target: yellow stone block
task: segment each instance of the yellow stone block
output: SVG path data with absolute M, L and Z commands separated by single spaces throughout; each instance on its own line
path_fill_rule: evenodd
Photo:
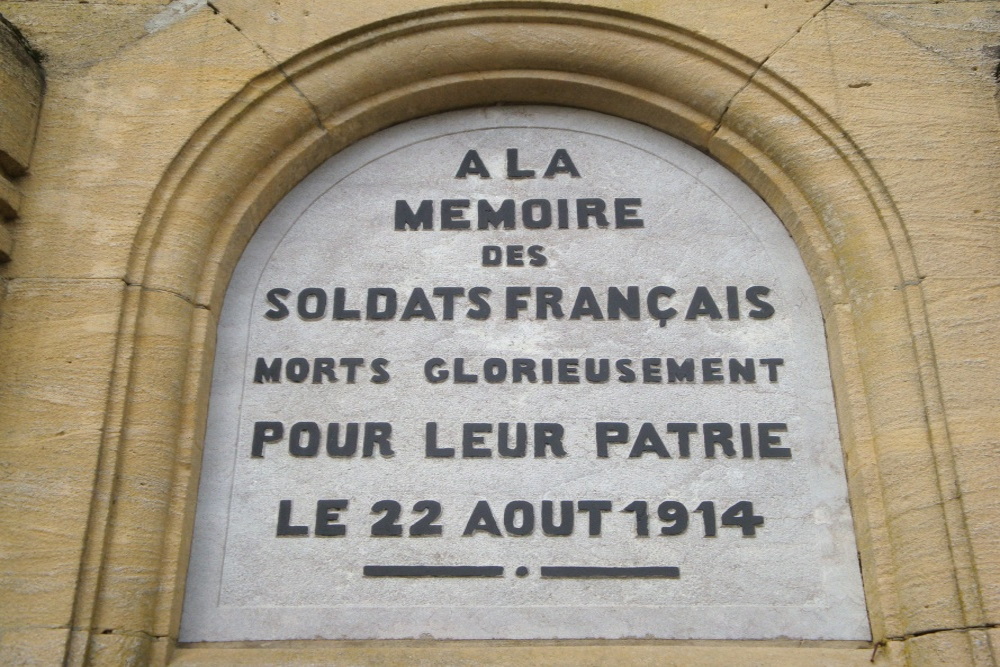
M 0 173 L 0 220 L 6 218 L 10 219 L 16 217 L 22 201 L 22 195 L 13 183 Z
M 985 665 L 996 664 L 986 631 L 982 630 L 959 630 L 951 631 L 944 630 L 911 638 L 905 640 L 905 649 L 908 665 L 915 667 L 933 667 L 949 665 Z
M 207 8 L 188 16 L 181 31 L 168 29 L 148 35 L 139 22 L 142 39 L 136 38 L 118 57 L 91 62 L 85 76 L 73 71 L 53 75 L 49 79 L 36 157 L 32 164 L 31 193 L 22 209 L 17 234 L 18 253 L 6 269 L 12 277 L 123 277 L 128 270 L 129 258 L 140 243 L 136 239 L 140 224 L 157 198 L 157 188 L 169 186 L 172 160 L 213 112 L 272 64 L 263 53 Z M 55 14 L 42 14 L 60 29 L 75 30 L 78 9 L 59 20 Z M 102 10 L 88 16 L 96 22 Z M 51 13 L 57 10 L 47 4 L 42 7 Z M 16 2 L 18 12 L 28 12 Z
M 108 392 L 114 360 L 121 304 L 125 288 L 121 281 L 8 280 L 0 327 L 0 354 L 5 372 L 0 387 L 0 424 L 4 424 L 0 447 L 0 508 L 0 533 L 3 537 L 3 557 L 0 561 L 0 628 L 21 626 L 69 627 L 84 543 L 88 535 L 89 511 L 100 452 L 107 424 Z
M 62 664 L 69 630 L 60 628 L 29 627 L 14 630 L 0 629 L 0 664 L 12 667 L 30 667 Z
M 39 110 L 41 105 L 43 82 L 41 69 L 28 49 L 23 39 L 10 24 L 0 21 L 0 175 L 18 176 L 27 171 L 30 160 Z
M 13 237 L 7 226 L 0 222 L 0 263 L 9 261 L 13 252 Z

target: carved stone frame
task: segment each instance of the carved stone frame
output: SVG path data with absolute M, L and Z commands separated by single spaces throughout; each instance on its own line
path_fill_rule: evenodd
M 961 515 L 960 501 L 946 491 L 955 485 L 923 300 L 909 242 L 887 188 L 833 116 L 753 60 L 694 34 L 633 16 L 554 6 L 430 10 L 381 23 L 312 47 L 251 81 L 211 116 L 173 161 L 151 199 L 134 242 L 127 278 L 130 287 L 121 326 L 111 403 L 73 626 L 123 629 L 115 634 L 74 633 L 69 653 L 73 662 L 118 656 L 141 663 L 220 664 L 251 660 L 287 663 L 340 655 L 346 660 L 425 654 L 441 660 L 576 661 L 582 656 L 681 661 L 768 650 L 770 658 L 844 664 L 866 663 L 873 645 L 730 642 L 406 642 L 293 642 L 267 647 L 217 645 L 175 648 L 183 593 L 209 392 L 217 314 L 233 268 L 251 235 L 272 206 L 320 162 L 361 138 L 399 122 L 447 110 L 502 103 L 536 103 L 580 107 L 636 121 L 671 134 L 707 152 L 751 185 L 777 213 L 798 246 L 816 288 L 825 318 L 834 388 L 874 643 L 940 626 L 944 618 L 959 628 L 974 611 L 967 574 L 972 555 L 950 528 Z

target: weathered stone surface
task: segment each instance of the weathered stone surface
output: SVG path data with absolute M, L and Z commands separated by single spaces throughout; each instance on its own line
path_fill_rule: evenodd
M 28 170 L 43 91 L 43 76 L 40 66 L 33 58 L 21 36 L 16 34 L 12 26 L 0 20 L 0 175 L 19 176 Z
M 39 132 L 39 153 L 32 165 L 33 195 L 25 202 L 17 232 L 18 252 L 7 270 L 11 276 L 62 277 L 125 277 L 139 224 L 176 154 L 215 109 L 271 65 L 262 53 L 207 8 L 188 16 L 184 31 L 161 31 L 131 42 L 119 58 L 97 59 L 83 75 L 54 73 L 49 79 L 42 121 L 45 131 Z M 49 15 L 54 26 L 71 27 Z M 203 49 L 211 44 L 210 67 Z
M 0 325 L 0 357 L 6 361 L 4 381 L 0 386 L 0 421 L 4 426 L 0 482 L 1 530 L 5 537 L 0 566 L 0 626 L 14 630 L 24 624 L 45 627 L 68 627 L 82 552 L 88 531 L 90 497 L 94 492 L 94 477 L 106 422 L 107 396 L 119 322 L 118 313 L 125 288 L 121 281 L 9 280 Z
M 880 179 L 890 189 L 912 250 L 900 246 L 896 252 L 912 252 L 919 274 L 995 275 L 1000 267 L 995 235 L 1000 213 L 1000 195 L 995 188 L 971 186 L 989 181 L 1000 165 L 1000 120 L 995 97 L 996 81 L 991 81 L 999 56 L 988 47 L 1000 28 L 996 2 L 939 4 L 879 4 L 856 7 L 835 3 L 811 22 L 768 61 L 766 68 L 799 83 L 810 99 L 836 114 L 838 127 L 857 145 L 857 156 L 877 170 Z M 894 67 L 884 67 L 881 52 L 894 59 Z M 962 142 L 953 141 L 957 130 L 968 138 Z M 948 165 L 962 164 L 961 178 Z M 910 85 L 917 71 L 920 85 Z
M 4 225 L 0 224 L 0 262 L 6 262 L 11 258 L 13 250 L 13 237 L 10 231 Z
M 907 660 L 907 664 L 920 667 L 933 667 L 949 665 L 985 665 L 996 664 L 997 655 L 991 645 L 987 631 L 982 629 L 962 629 L 952 631 L 944 630 L 906 639 L 904 643 Z
M 674 25 L 728 46 L 758 62 L 763 61 L 821 8 L 817 3 L 782 0 L 748 6 L 738 0 L 725 0 L 707 5 L 703 3 L 647 2 L 624 5 L 613 0 L 571 0 L 560 7 L 586 9 L 614 15 L 630 15 L 642 20 Z M 328 27 L 335 24 L 341 34 L 349 34 L 364 26 L 396 16 L 419 17 L 421 13 L 466 8 L 469 4 L 456 0 L 391 0 L 372 5 L 362 0 L 349 0 L 332 5 L 320 2 L 292 5 L 276 0 L 251 5 L 237 0 L 221 0 L 212 4 L 237 27 L 280 62 L 333 37 Z M 752 23 L 756 30 L 745 30 L 746 23 Z M 521 2 L 525 8 L 533 9 L 533 3 Z M 498 42 L 495 47 L 498 52 L 505 50 Z
M 33 146 L 44 86 L 42 70 L 37 61 L 38 53 L 32 51 L 22 34 L 0 14 L 0 263 L 8 262 L 13 254 L 13 234 L 4 221 L 17 217 L 22 201 L 21 191 L 11 181 L 27 171 Z
M 12 667 L 62 664 L 69 631 L 65 629 L 44 627 L 29 627 L 13 629 L 0 628 L 0 660 L 4 664 Z
M 0 175 L 0 222 L 5 218 L 9 219 L 16 217 L 22 201 L 22 195 L 13 183 L 4 175 Z
M 995 278 L 927 278 L 921 286 L 927 299 L 927 310 L 933 331 L 936 367 L 940 383 L 941 398 L 947 418 L 947 430 L 940 436 L 950 455 L 948 462 L 952 473 L 943 492 L 960 506 L 952 519 L 968 530 L 968 548 L 974 556 L 965 567 L 974 569 L 977 591 L 984 606 L 982 617 L 970 619 L 969 625 L 996 624 L 1000 618 L 1000 559 L 992 556 L 999 553 L 996 528 L 997 506 L 1000 501 L 996 494 L 996 472 L 1000 467 L 1000 437 L 997 433 L 1000 420 L 1000 398 L 995 388 L 995 380 L 1000 374 L 1000 357 L 993 339 L 1000 323 L 1000 282 Z
M 103 61 L 111 59 L 146 36 L 145 23 L 163 9 L 153 3 L 133 2 L 104 2 L 90 4 L 61 0 L 27 3 L 14 0 L 0 0 L 0 12 L 19 28 L 32 45 L 44 58 L 43 63 L 48 79 L 57 79 L 64 73 L 84 71 Z

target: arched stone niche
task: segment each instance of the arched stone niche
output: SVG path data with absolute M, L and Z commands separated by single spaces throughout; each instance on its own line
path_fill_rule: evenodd
M 936 464 L 942 444 L 936 433 L 940 418 L 921 296 L 896 287 L 917 279 L 908 244 L 889 195 L 874 172 L 830 115 L 753 60 L 683 30 L 622 14 L 558 8 L 440 9 L 381 23 L 313 47 L 254 80 L 210 118 L 176 158 L 151 201 L 135 243 L 128 280 L 145 288 L 129 294 L 112 403 L 122 434 L 112 428 L 103 453 L 95 515 L 107 517 L 104 539 L 93 538 L 76 611 L 76 626 L 122 628 L 115 636 L 96 634 L 70 648 L 75 655 L 125 654 L 137 659 L 167 660 L 177 633 L 207 407 L 217 312 L 234 266 L 258 224 L 277 201 L 323 160 L 367 135 L 399 122 L 451 109 L 502 103 L 555 104 L 599 111 L 657 128 L 711 154 L 754 188 L 774 210 L 792 235 L 813 281 L 825 320 L 839 421 L 872 632 L 876 642 L 941 626 L 960 627 L 975 615 L 975 601 L 956 563 L 969 556 L 943 519 L 941 484 L 949 471 Z M 722 655 L 734 646 L 683 648 L 649 645 L 620 646 L 621 656 L 690 651 Z M 177 655 L 189 664 L 233 659 L 223 649 L 189 648 Z M 580 646 L 531 647 L 533 657 L 572 655 Z M 831 660 L 858 661 L 861 651 L 813 647 Z M 156 488 L 138 484 L 157 470 Z
M 304 639 L 618 639 L 622 638 L 869 640 L 819 305 L 807 273 L 783 225 L 751 190 L 707 155 L 650 128 L 596 113 L 550 106 L 505 106 L 449 112 L 401 124 L 360 141 L 320 166 L 280 202 L 261 225 L 237 266 L 222 308 L 181 642 Z

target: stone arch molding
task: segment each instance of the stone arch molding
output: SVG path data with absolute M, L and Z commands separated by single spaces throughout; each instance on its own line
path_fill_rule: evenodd
M 251 81 L 208 119 L 175 158 L 150 202 L 136 238 L 127 276 L 133 290 L 122 331 L 110 411 L 121 428 L 108 428 L 92 524 L 108 527 L 88 545 L 84 581 L 75 609 L 75 627 L 122 628 L 126 652 L 139 657 L 166 650 L 177 635 L 207 405 L 217 313 L 231 273 L 245 245 L 272 206 L 317 165 L 346 146 L 387 126 L 440 111 L 499 103 L 534 103 L 581 107 L 650 125 L 706 151 L 750 184 L 777 212 L 798 246 L 818 292 L 825 319 L 849 483 L 873 635 L 877 642 L 941 626 L 943 617 L 967 626 L 976 613 L 974 584 L 958 576 L 961 535 L 949 533 L 941 505 L 949 480 L 937 393 L 920 292 L 904 287 L 919 282 L 903 227 L 880 180 L 836 121 L 794 87 L 746 56 L 684 30 L 621 13 L 545 5 L 480 7 L 422 12 L 360 29 L 310 48 Z M 945 578 L 963 605 L 945 608 L 926 581 Z M 92 655 L 112 639 L 96 634 L 75 652 Z M 160 484 L 141 486 L 154 469 Z M 909 548 L 918 539 L 926 548 Z

